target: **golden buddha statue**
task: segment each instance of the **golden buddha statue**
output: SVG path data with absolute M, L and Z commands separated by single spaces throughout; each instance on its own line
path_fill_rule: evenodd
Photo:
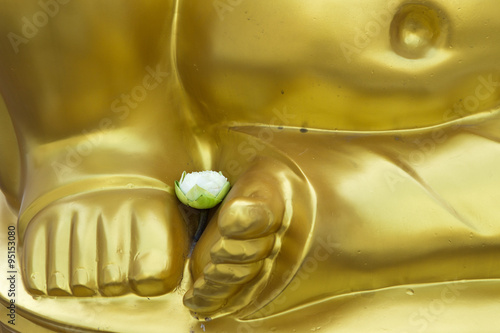
M 8 253 L 9 233 L 17 235 L 15 267 L 2 258 L 0 268 L 19 281 L 13 296 L 8 293 L 10 282 L 2 278 L 0 300 L 7 310 L 1 319 L 5 330 L 27 332 L 76 331 L 147 332 L 319 332 L 494 332 L 498 326 L 500 219 L 497 203 L 500 198 L 500 110 L 500 30 L 498 2 L 373 0 L 259 1 L 242 0 L 125 2 L 121 1 L 0 0 L 0 91 L 5 104 L 0 106 L 0 185 L 4 196 L 0 208 L 2 253 Z M 226 199 L 211 214 L 211 220 L 201 239 L 189 253 L 197 214 L 183 207 L 174 196 L 173 183 L 184 171 L 219 170 L 234 184 Z

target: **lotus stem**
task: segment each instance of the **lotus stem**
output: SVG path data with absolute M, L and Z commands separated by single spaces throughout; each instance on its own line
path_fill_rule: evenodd
M 194 242 L 197 242 L 200 238 L 208 223 L 208 213 L 209 209 L 201 209 L 200 212 L 198 227 L 194 237 Z

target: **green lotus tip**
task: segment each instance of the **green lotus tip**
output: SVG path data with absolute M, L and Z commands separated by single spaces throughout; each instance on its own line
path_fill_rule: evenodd
M 226 195 L 230 188 L 230 184 L 221 172 L 209 171 L 203 171 L 201 172 L 183 173 L 179 182 L 175 180 L 175 192 L 179 200 L 183 203 L 191 207 L 198 209 L 208 209 L 213 207 L 220 203 Z

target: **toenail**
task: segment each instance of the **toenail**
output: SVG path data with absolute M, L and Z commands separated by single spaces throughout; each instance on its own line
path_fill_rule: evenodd
M 113 264 L 109 264 L 104 268 L 103 273 L 104 274 L 103 279 L 104 283 L 107 284 L 117 282 L 121 280 L 121 273 L 120 269 L 117 265 Z
M 131 268 L 130 275 L 136 280 L 140 280 L 158 277 L 166 277 L 168 271 L 170 271 L 170 263 L 169 259 L 166 254 L 160 251 L 152 250 L 137 254 L 134 260 L 133 264 Z
M 44 289 L 45 291 L 44 280 L 41 279 L 41 275 L 38 273 L 32 273 L 30 276 L 30 280 L 28 284 L 29 285 L 30 293 L 34 294 L 39 295 L 45 294 Z
M 275 215 L 265 206 L 252 204 L 250 205 L 234 205 L 222 213 L 219 222 L 219 229 L 224 236 L 238 238 L 255 238 L 274 231 L 273 226 L 278 225 L 275 221 Z
M 213 263 L 246 263 L 255 262 L 263 259 L 269 255 L 273 247 L 275 238 L 273 234 L 262 238 L 245 240 L 221 239 L 213 246 L 210 253 Z
M 56 272 L 52 274 L 49 281 L 49 289 L 65 289 L 66 287 L 66 281 L 64 275 L 60 272 Z
M 129 288 L 125 281 L 125 276 L 121 276 L 123 275 L 119 266 L 115 264 L 109 264 L 102 269 L 102 276 L 99 280 L 100 289 L 102 294 L 106 296 L 115 296 L 122 295 L 128 292 Z
M 204 270 L 206 280 L 222 284 L 242 284 L 246 283 L 250 281 L 257 276 L 260 271 L 262 267 L 262 261 L 248 264 L 214 264 L 210 263 Z
M 82 268 L 79 268 L 75 270 L 73 274 L 73 284 L 76 285 L 84 286 L 88 284 L 89 280 L 89 275 L 86 269 Z
M 200 278 L 193 284 L 194 295 L 207 298 L 220 299 L 226 299 L 237 292 L 241 287 L 240 285 L 219 284 Z
M 205 312 L 213 312 L 219 309 L 223 306 L 224 302 L 221 300 L 214 299 L 202 297 L 197 296 L 193 294 L 193 290 L 191 289 L 185 294 L 183 302 L 190 309 L 194 311 Z
M 49 295 L 54 296 L 68 296 L 72 294 L 69 290 L 66 278 L 65 277 L 61 272 L 56 271 L 50 276 L 47 290 Z

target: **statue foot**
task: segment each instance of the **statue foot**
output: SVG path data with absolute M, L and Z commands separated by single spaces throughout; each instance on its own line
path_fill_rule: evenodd
M 184 298 L 184 303 L 198 319 L 214 318 L 239 311 L 253 302 L 267 284 L 276 258 L 281 249 L 281 239 L 288 227 L 283 223 L 285 211 L 285 202 L 281 193 L 279 181 L 270 176 L 268 180 L 260 174 L 247 175 L 238 181 L 230 192 L 219 212 L 213 219 L 196 247 L 192 257 L 192 269 L 195 280 L 193 288 L 188 291 Z
M 173 290 L 180 282 L 188 246 L 188 237 L 184 223 L 179 217 L 175 197 L 164 191 L 152 188 L 119 188 L 75 194 L 55 200 L 36 213 L 27 223 L 23 239 L 23 265 L 25 284 L 29 293 L 36 295 L 65 296 L 91 296 L 100 294 L 104 296 L 117 296 L 132 292 L 142 296 L 152 296 L 164 294 Z

